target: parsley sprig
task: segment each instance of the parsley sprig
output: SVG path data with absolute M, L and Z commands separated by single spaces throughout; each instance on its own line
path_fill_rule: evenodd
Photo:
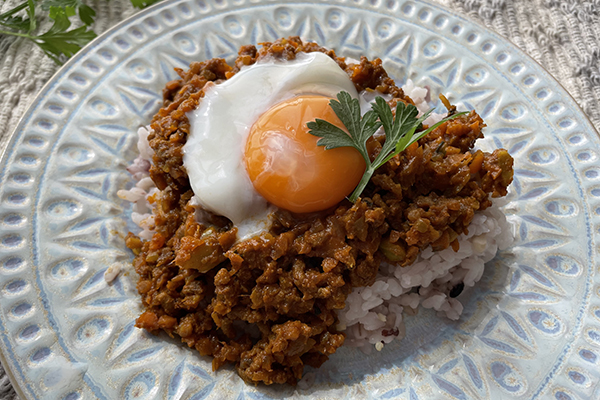
M 96 12 L 81 0 L 27 0 L 0 14 L 0 35 L 20 37 L 32 41 L 37 45 L 52 59 L 58 64 L 69 58 L 95 37 L 96 33 L 89 27 L 93 24 Z M 37 33 L 40 18 L 45 13 L 53 22 L 52 26 L 46 31 L 42 33 Z M 134 7 L 143 8 L 160 0 L 131 0 Z M 84 25 L 77 28 L 71 29 L 71 19 L 76 15 Z
M 31 40 L 36 44 L 51 58 L 57 63 L 61 64 L 62 59 L 69 58 L 97 35 L 86 26 L 70 30 L 71 22 L 69 18 L 78 12 L 81 20 L 87 25 L 93 23 L 94 10 L 77 0 L 45 0 L 41 2 L 41 9 L 48 12 L 48 16 L 52 19 L 53 24 L 46 32 L 39 34 L 35 33 L 38 23 L 36 12 L 36 2 L 32 0 L 27 0 L 4 13 L 0 14 L 0 34 L 21 37 Z
M 422 130 L 422 123 L 432 114 L 433 108 L 419 117 L 417 108 L 411 104 L 397 103 L 395 117 L 390 106 L 382 97 L 377 96 L 369 111 L 362 116 L 358 99 L 353 99 L 349 93 L 342 91 L 337 96 L 337 101 L 332 99 L 329 104 L 346 128 L 347 132 L 325 120 L 320 119 L 307 123 L 310 134 L 320 137 L 316 145 L 331 149 L 341 147 L 353 147 L 361 154 L 366 164 L 366 169 L 358 185 L 348 199 L 352 202 L 356 202 L 376 170 L 416 141 L 420 139 L 444 123 L 466 113 L 462 112 L 445 118 L 427 129 Z M 366 142 L 382 126 L 386 137 L 380 152 L 371 163 L 368 152 Z

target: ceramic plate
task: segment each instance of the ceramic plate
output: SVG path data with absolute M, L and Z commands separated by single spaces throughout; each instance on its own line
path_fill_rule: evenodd
M 589 122 L 563 88 L 532 60 L 503 39 L 462 16 L 428 2 L 399 0 L 326 1 L 307 4 L 282 0 L 182 0 L 162 2 L 113 28 L 71 59 L 47 85 L 17 127 L 0 166 L 0 348 L 13 382 L 26 399 L 264 399 L 292 397 L 302 399 L 473 399 L 540 398 L 577 399 L 600 398 L 600 273 L 597 260 L 600 223 L 600 140 Z M 132 326 L 140 310 L 134 274 L 122 274 L 109 286 L 102 276 L 109 265 L 132 259 L 122 241 L 129 225 L 129 208 L 115 193 L 131 184 L 125 168 L 135 155 L 136 128 L 147 123 L 161 102 L 160 94 L 164 83 L 176 77 L 173 67 L 186 68 L 191 61 L 219 57 L 233 60 L 238 46 L 295 34 L 335 49 L 343 56 L 381 57 L 389 73 L 401 84 L 409 78 L 437 94 L 443 91 L 454 103 L 476 109 L 488 123 L 487 134 L 494 146 L 507 148 L 515 158 L 515 177 L 505 212 L 515 225 L 516 243 L 487 264 L 483 281 L 464 299 L 466 312 L 457 324 L 425 312 L 407 320 L 407 338 L 368 355 L 350 347 L 339 350 L 319 371 L 309 370 L 302 386 L 258 387 L 244 385 L 231 367 L 212 373 L 210 361 L 165 336 L 154 337 Z

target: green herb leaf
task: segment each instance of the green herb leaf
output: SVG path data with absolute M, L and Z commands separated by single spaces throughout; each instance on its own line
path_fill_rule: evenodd
M 68 31 L 71 24 L 69 18 L 69 13 L 74 12 L 74 8 L 68 7 L 64 9 L 60 7 L 50 6 L 50 15 L 54 22 L 53 26 L 45 33 L 31 39 L 51 58 L 57 63 L 61 63 L 60 57 L 63 56 L 69 58 L 78 51 L 91 40 L 96 37 L 95 33 L 84 26 Z
M 428 111 L 418 118 L 418 109 L 412 104 L 407 105 L 401 102 L 397 102 L 395 117 L 388 103 L 381 96 L 376 98 L 371 110 L 361 117 L 359 101 L 352 98 L 349 93 L 342 91 L 337 95 L 338 101 L 332 100 L 330 105 L 349 133 L 326 121 L 318 119 L 316 121 L 307 123 L 310 134 L 320 137 L 316 145 L 330 149 L 341 147 L 353 147 L 361 154 L 366 164 L 366 170 L 358 185 L 348 199 L 353 202 L 357 200 L 376 170 L 413 143 L 426 135 L 445 122 L 467 113 L 466 112 L 458 113 L 444 119 L 425 130 L 417 131 L 421 129 L 424 121 L 429 117 L 433 110 Z M 385 133 L 386 139 L 378 156 L 371 162 L 366 145 L 367 140 L 382 126 Z
M 24 2 L 1 14 L 0 15 L 0 21 L 7 20 L 11 18 L 13 18 L 18 19 L 22 21 L 24 19 L 21 17 L 13 17 L 13 15 L 23 10 L 28 7 L 28 3 L 29 2 L 25 1 Z
M 35 16 L 35 10 L 33 1 L 26 0 L 22 3 L 5 12 L 0 15 L 0 24 L 1 26 L 19 31 L 28 33 L 35 29 L 36 25 Z M 23 10 L 26 10 L 27 18 L 16 14 Z M 0 34 L 12 34 L 12 32 L 2 30 Z M 14 36 L 23 36 L 26 34 L 22 33 Z
M 28 0 L 28 5 L 27 12 L 29 19 L 30 24 L 29 25 L 28 33 L 29 33 L 33 32 L 36 28 L 37 26 L 37 22 L 35 16 L 35 5 L 33 1 L 34 0 Z
M 28 38 L 30 38 L 30 33 L 36 28 L 35 11 L 35 5 L 32 0 L 27 0 L 22 3 L 5 12 L 0 15 L 0 34 Z M 26 9 L 27 17 L 17 14 Z
M 135 7 L 142 9 L 160 1 L 161 0 L 131 0 L 132 5 Z
M 366 142 L 377 130 L 382 125 L 377 121 L 378 115 L 373 111 L 368 111 L 361 119 L 359 101 L 353 98 L 346 92 L 341 92 L 337 95 L 338 100 L 331 100 L 329 104 L 339 118 L 340 115 L 349 116 L 346 122 L 342 121 L 350 133 L 350 135 L 343 130 L 327 121 L 321 119 L 317 119 L 313 122 L 308 122 L 307 125 L 311 134 L 321 137 L 317 143 L 320 146 L 325 146 L 326 149 L 331 149 L 339 147 L 353 147 L 357 149 L 364 158 L 368 159 L 368 154 L 366 150 Z
M 71 22 L 67 19 L 71 16 L 75 15 L 75 9 L 72 7 L 64 7 L 66 8 L 51 6 L 49 9 L 49 17 L 54 20 L 56 21 L 60 20 L 61 22 L 64 18 L 62 17 L 64 17 L 68 18 L 65 20 L 69 21 L 69 26 Z
M 0 35 L 22 37 L 34 42 L 51 58 L 60 65 L 62 60 L 70 57 L 96 36 L 94 32 L 84 27 L 69 30 L 71 23 L 68 18 L 78 15 L 81 21 L 88 26 L 93 24 L 96 13 L 94 9 L 82 2 L 85 0 L 26 0 L 0 15 Z M 36 1 L 41 8 L 54 22 L 53 26 L 45 33 L 37 36 L 33 34 L 37 27 Z M 161 0 L 130 0 L 135 7 L 144 8 Z
M 41 4 L 42 10 L 49 11 L 50 18 L 54 19 L 57 9 L 62 9 L 68 17 L 78 14 L 80 19 L 85 24 L 90 26 L 93 22 L 96 14 L 93 9 L 82 2 L 82 0 L 44 0 Z
M 0 25 L 7 28 L 12 29 L 16 31 L 21 31 L 28 32 L 30 25 L 30 19 L 19 16 L 7 15 L 3 17 L 0 15 Z M 27 6 L 27 2 L 23 3 Z M 4 15 L 8 13 L 2 14 Z
M 358 143 L 343 130 L 327 121 L 321 119 L 317 119 L 313 122 L 308 122 L 307 125 L 313 135 L 321 137 L 317 142 L 319 146 L 324 146 L 326 150 L 342 147 L 357 147 Z
M 414 105 L 406 105 L 402 102 L 398 102 L 396 108 L 396 117 L 394 118 L 390 107 L 386 101 L 381 97 L 377 97 L 372 107 L 379 116 L 383 124 L 386 140 L 383 145 L 380 153 L 374 161 L 375 169 L 378 168 L 386 162 L 386 158 L 393 149 L 406 147 L 402 144 L 410 139 L 409 135 L 417 119 L 418 111 Z
M 83 22 L 87 24 L 93 23 L 94 10 L 77 0 L 45 0 L 41 5 L 42 10 L 47 11 L 49 16 L 54 22 L 47 32 L 37 35 L 33 34 L 37 27 L 36 9 L 34 0 L 27 1 L 0 15 L 0 25 L 8 28 L 11 30 L 0 30 L 0 34 L 22 37 L 34 42 L 51 58 L 57 63 L 61 65 L 61 58 L 69 58 L 97 35 L 86 27 L 69 30 L 71 23 L 69 19 L 78 12 Z M 15 15 L 22 10 L 26 10 L 28 18 Z
M 96 16 L 96 12 L 90 7 L 86 5 L 83 4 L 78 7 L 78 11 L 79 17 L 82 22 L 87 25 L 91 25 L 94 21 L 94 17 Z

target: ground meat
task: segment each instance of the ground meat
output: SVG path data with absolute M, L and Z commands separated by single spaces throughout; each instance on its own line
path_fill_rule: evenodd
M 134 266 L 140 277 L 137 287 L 146 310 L 137 320 L 136 326 L 155 332 L 163 330 L 205 355 L 213 356 L 213 369 L 234 362 L 241 377 L 250 382 L 295 384 L 302 375 L 304 365 L 318 367 L 344 343 L 344 334 L 335 330 L 336 310 L 344 308 L 346 298 L 353 287 L 373 284 L 382 260 L 402 266 L 412 263 L 420 251 L 430 245 L 436 250 L 452 247 L 458 249 L 457 235 L 466 232 L 475 212 L 491 206 L 490 197 L 503 196 L 513 177 L 512 159 L 505 149 L 489 153 L 471 150 L 476 140 L 482 137 L 483 120 L 474 112 L 443 124 L 376 171 L 361 198 L 354 204 L 344 201 L 327 211 L 299 216 L 283 210 L 276 211 L 270 232 L 236 244 L 236 228 L 224 217 L 211 216 L 210 224 L 199 223 L 195 217 L 196 208 L 189 204 L 192 194 L 182 159 L 182 149 L 190 129 L 185 113 L 195 108 L 204 94 L 203 87 L 231 78 L 243 66 L 252 64 L 265 56 L 291 60 L 300 52 L 320 51 L 330 56 L 346 71 L 358 90 L 372 89 L 391 95 L 390 105 L 399 102 L 412 103 L 387 75 L 379 59 L 371 61 L 362 56 L 359 64 L 347 64 L 332 51 L 294 37 L 265 44 L 258 50 L 253 46 L 242 46 L 233 67 L 218 59 L 192 63 L 188 71 L 177 69 L 180 79 L 168 83 L 163 92 L 164 104 L 153 120 L 149 142 L 154 152 L 151 176 L 160 192 L 154 197 L 156 230 L 152 239 L 146 242 L 129 233 L 126 243 L 135 255 Z M 372 158 L 379 153 L 384 138 L 371 139 L 368 144 Z

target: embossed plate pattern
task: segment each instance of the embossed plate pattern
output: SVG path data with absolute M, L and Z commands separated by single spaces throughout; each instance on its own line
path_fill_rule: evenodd
M 389 0 L 336 0 L 306 4 L 289 1 L 233 0 L 181 0 L 161 3 L 116 26 L 74 57 L 48 84 L 18 126 L 0 166 L 0 335 L 3 358 L 23 396 L 30 399 L 204 399 L 335 398 L 343 399 L 526 398 L 586 399 L 600 397 L 600 274 L 597 263 L 600 222 L 600 140 L 589 122 L 563 89 L 535 63 L 509 43 L 459 15 L 423 1 Z M 165 82 L 175 77 L 173 67 L 186 68 L 190 61 L 220 56 L 232 61 L 238 46 L 295 34 L 336 49 L 340 55 L 378 57 L 398 83 L 410 78 L 437 93 L 442 91 L 457 104 L 477 109 L 486 121 L 490 145 L 508 148 L 516 160 L 515 180 L 505 212 L 516 226 L 516 243 L 488 264 L 483 281 L 465 298 L 466 312 L 459 323 L 451 323 L 426 312 L 407 320 L 407 339 L 367 356 L 354 349 L 342 349 L 298 388 L 245 386 L 231 368 L 212 373 L 209 361 L 168 338 L 152 336 L 132 327 L 140 308 L 133 274 L 122 274 L 109 286 L 102 275 L 110 264 L 131 259 L 122 242 L 128 226 L 129 207 L 117 198 L 116 191 L 130 184 L 125 168 L 134 157 L 135 128 L 146 123 L 160 104 L 159 94 Z

